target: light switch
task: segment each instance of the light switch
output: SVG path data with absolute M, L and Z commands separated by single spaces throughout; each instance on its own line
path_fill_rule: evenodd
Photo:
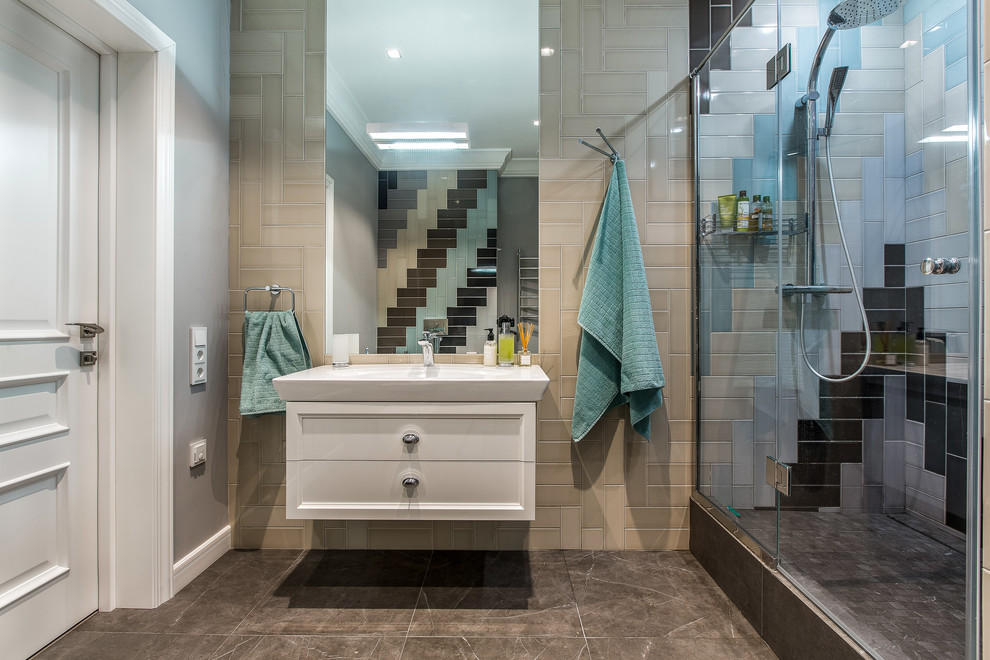
M 206 384 L 207 380 L 207 370 L 208 352 L 207 331 L 207 327 L 190 327 L 190 385 Z

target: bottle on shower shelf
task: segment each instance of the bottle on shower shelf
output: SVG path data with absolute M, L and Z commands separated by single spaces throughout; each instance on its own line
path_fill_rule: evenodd
M 762 204 L 762 212 L 761 214 L 762 222 L 761 231 L 773 231 L 773 208 L 769 196 L 764 196 Z
M 736 217 L 736 232 L 748 232 L 751 212 L 750 205 L 750 201 L 746 194 L 746 190 L 740 190 L 737 200 Z

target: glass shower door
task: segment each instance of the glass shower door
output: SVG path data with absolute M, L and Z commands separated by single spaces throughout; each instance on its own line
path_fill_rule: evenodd
M 781 229 L 782 212 L 778 184 L 778 141 L 775 120 L 776 94 L 766 89 L 766 63 L 778 50 L 776 5 L 772 2 L 754 3 L 694 79 L 698 224 L 699 358 L 698 398 L 699 412 L 698 489 L 774 556 L 777 548 L 776 492 L 765 483 L 765 459 L 777 454 L 776 404 L 776 346 L 778 319 L 779 250 L 791 239 Z M 743 190 L 752 205 L 757 196 L 770 201 L 772 221 L 739 223 L 737 198 Z
M 974 56 L 978 43 L 972 5 L 960 0 L 907 0 L 894 12 L 864 27 L 836 32 L 822 62 L 818 85 L 822 126 L 830 83 L 842 77 L 830 140 L 833 176 L 828 176 L 824 136 L 818 139 L 818 164 L 809 161 L 805 110 L 794 105 L 804 94 L 833 0 L 808 4 L 809 11 L 781 11 L 781 39 L 792 44 L 795 74 L 781 84 L 778 124 L 782 139 L 782 206 L 802 215 L 809 211 L 807 175 L 816 177 L 815 230 L 781 252 L 781 279 L 786 283 L 838 286 L 850 292 L 782 297 L 778 370 L 778 450 L 792 470 L 791 496 L 780 497 L 779 568 L 877 657 L 967 658 L 967 620 L 967 570 L 976 542 L 969 527 L 970 499 L 977 491 L 971 428 L 979 435 L 979 226 L 974 127 L 979 125 Z M 865 333 L 852 277 L 870 325 Z M 930 263 L 936 272 L 924 274 L 921 267 L 928 257 L 946 261 Z M 840 238 L 840 219 L 852 264 L 850 269 Z M 808 364 L 828 378 L 815 377 Z M 862 374 L 848 378 L 865 363 Z

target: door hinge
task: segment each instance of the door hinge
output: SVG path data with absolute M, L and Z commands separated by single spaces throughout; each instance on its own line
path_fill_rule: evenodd
M 790 493 L 791 477 L 791 466 L 780 462 L 772 456 L 766 456 L 766 483 L 787 497 Z
M 766 85 L 767 91 L 771 89 L 791 71 L 791 46 L 788 42 L 776 54 L 776 55 L 768 60 L 766 66 Z
M 79 363 L 81 367 L 93 366 L 97 364 L 98 360 L 98 355 L 96 351 L 81 351 L 80 354 Z

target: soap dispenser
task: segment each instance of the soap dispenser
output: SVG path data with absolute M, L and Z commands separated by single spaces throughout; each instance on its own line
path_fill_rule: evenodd
M 513 366 L 514 362 L 515 335 L 512 329 L 515 320 L 507 315 L 503 315 L 496 320 L 499 327 L 498 346 L 498 366 Z
M 497 362 L 497 343 L 495 339 L 493 328 L 486 328 L 488 335 L 484 347 L 483 355 L 484 355 L 483 362 L 484 366 L 496 366 Z

